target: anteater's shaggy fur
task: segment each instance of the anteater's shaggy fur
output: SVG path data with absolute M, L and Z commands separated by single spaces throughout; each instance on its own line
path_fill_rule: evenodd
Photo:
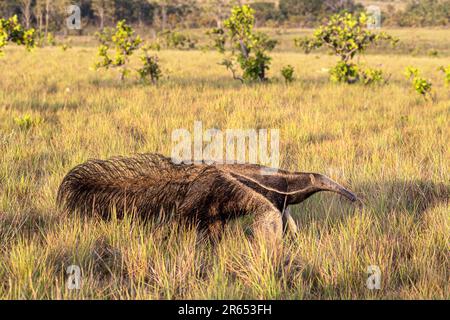
M 127 211 L 145 218 L 159 215 L 163 213 L 172 213 L 176 216 L 195 223 L 202 229 L 207 231 L 213 236 L 219 236 L 225 222 L 236 217 L 251 214 L 255 217 L 254 227 L 258 230 L 274 233 L 279 236 L 282 229 L 282 214 L 288 205 L 299 203 L 316 192 L 324 190 L 335 191 L 354 201 L 356 197 L 350 192 L 324 176 L 314 173 L 293 173 L 281 170 L 271 176 L 262 174 L 263 167 L 256 165 L 214 165 L 174 164 L 171 159 L 157 154 L 142 154 L 130 158 L 118 157 L 107 160 L 90 160 L 72 169 L 63 180 L 58 191 L 57 201 L 67 211 L 77 211 L 83 214 L 93 214 L 108 218 L 113 210 L 119 218 Z M 285 216 L 285 221 L 290 223 L 293 229 L 292 218 Z

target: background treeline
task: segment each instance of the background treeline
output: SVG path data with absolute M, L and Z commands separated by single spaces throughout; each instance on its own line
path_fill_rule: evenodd
M 232 5 L 247 2 L 255 9 L 256 26 L 307 27 L 313 27 L 318 25 L 329 15 L 344 10 L 355 12 L 362 11 L 370 2 L 347 0 L 273 0 L 249 1 L 227 0 L 76 0 L 0 0 L 0 17 L 7 17 L 17 14 L 26 27 L 34 27 L 41 31 L 59 31 L 64 30 L 67 7 L 72 4 L 77 4 L 81 9 L 83 31 L 101 28 L 113 25 L 121 19 L 126 19 L 128 23 L 138 26 L 151 26 L 157 29 L 190 28 L 221 26 L 222 21 L 226 18 Z M 450 26 L 450 0 L 385 0 L 377 2 L 382 10 L 383 25 L 388 26 L 416 27 L 431 26 Z

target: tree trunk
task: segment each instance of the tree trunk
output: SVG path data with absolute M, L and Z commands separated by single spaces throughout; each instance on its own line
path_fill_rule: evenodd
M 104 28 L 104 11 L 102 8 L 99 12 L 100 24 L 100 29 L 103 30 Z
M 166 28 L 167 20 L 167 8 L 165 4 L 163 4 L 161 5 L 162 21 L 162 30 L 163 32 Z
M 43 15 L 41 12 L 38 17 L 38 25 L 39 33 L 40 35 L 42 31 Z
M 265 65 L 263 62 L 260 66 L 260 71 L 258 77 L 259 75 L 259 80 L 262 82 L 266 80 L 265 73 Z
M 142 24 L 142 19 L 141 8 L 138 8 L 138 24 L 139 28 L 142 28 L 143 22 Z
M 46 38 L 48 33 L 49 19 L 50 4 L 50 0 L 46 0 L 46 7 L 45 11 L 46 9 L 45 18 L 45 36 Z
M 31 0 L 27 0 L 22 2 L 22 12 L 26 28 L 29 29 L 30 25 L 31 13 Z

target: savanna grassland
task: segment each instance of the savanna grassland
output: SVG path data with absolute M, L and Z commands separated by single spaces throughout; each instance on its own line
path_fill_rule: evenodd
M 269 83 L 242 85 L 232 79 L 225 69 L 217 64 L 222 59 L 219 54 L 207 51 L 162 51 L 158 53 L 165 76 L 157 85 L 143 85 L 131 77 L 121 84 L 115 71 L 92 71 L 96 53 L 95 42 L 88 41 L 64 51 L 57 47 L 36 49 L 30 53 L 11 45 L 0 60 L 0 299 L 61 299 L 84 298 L 107 299 L 211 299 L 245 298 L 268 299 L 401 299 L 450 299 L 449 271 L 450 119 L 450 92 L 437 68 L 450 62 L 450 30 L 419 30 L 420 37 L 415 36 L 417 30 L 403 30 L 400 35 L 406 43 L 401 51 L 372 52 L 359 59 L 368 65 L 381 67 L 390 77 L 388 85 L 341 85 L 329 83 L 327 69 L 335 63 L 335 58 L 321 52 L 306 55 L 294 50 L 279 50 L 274 53 Z M 55 206 L 56 191 L 63 176 L 74 166 L 88 159 L 155 151 L 170 156 L 172 130 L 180 128 L 192 129 L 195 120 L 202 121 L 204 128 L 279 128 L 282 168 L 300 171 L 317 171 L 328 175 L 363 198 L 364 206 L 359 208 L 331 193 L 317 194 L 292 210 L 299 227 L 299 235 L 285 238 L 283 247 L 278 250 L 267 248 L 264 243 L 252 244 L 245 235 L 246 221 L 238 221 L 228 227 L 226 236 L 216 248 L 199 240 L 194 230 L 183 230 L 174 224 L 142 223 L 129 219 L 108 221 L 63 215 Z M 433 83 L 435 103 L 414 93 L 403 74 L 407 65 L 417 66 Z M 67 290 L 66 285 L 66 267 L 73 264 L 82 268 L 81 290 Z M 366 288 L 367 267 L 375 264 L 381 269 L 381 290 L 370 290 Z M 296 67 L 296 81 L 286 86 L 278 72 L 286 63 Z M 427 48 L 438 48 L 438 56 L 429 56 Z M 410 47 L 425 48 L 416 52 L 408 51 Z M 284 43 L 280 48 L 289 48 L 292 44 Z

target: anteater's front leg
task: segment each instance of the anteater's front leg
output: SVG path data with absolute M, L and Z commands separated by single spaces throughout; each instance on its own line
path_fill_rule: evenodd
M 282 225 L 282 221 L 280 213 L 276 208 L 272 207 L 273 208 L 262 206 L 262 208 L 256 211 L 252 228 L 255 238 L 259 238 L 273 242 L 280 242 L 282 239 L 282 231 L 283 233 Z
M 282 239 L 282 227 L 281 214 L 270 201 L 258 193 L 238 181 L 229 175 L 218 170 L 210 169 L 205 172 L 193 182 L 186 196 L 186 200 L 180 209 L 180 213 L 185 216 L 194 215 L 198 218 L 198 223 L 201 229 L 206 230 L 212 238 L 219 238 L 223 228 L 224 224 L 228 221 L 243 215 L 250 215 L 254 216 L 254 221 L 252 227 L 255 236 L 267 239 Z
M 282 217 L 283 226 L 283 230 L 285 234 L 289 233 L 293 235 L 297 235 L 298 231 L 297 225 L 290 213 L 290 209 L 289 207 L 284 210 Z

